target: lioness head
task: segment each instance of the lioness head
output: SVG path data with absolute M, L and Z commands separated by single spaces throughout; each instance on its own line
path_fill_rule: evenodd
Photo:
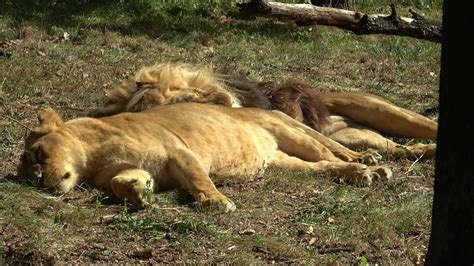
M 85 163 L 85 158 L 81 143 L 64 127 L 64 123 L 60 116 L 51 108 L 46 108 L 38 113 L 38 117 L 40 125 L 32 131 L 25 141 L 25 150 L 22 156 L 18 171 L 19 176 L 26 177 L 36 185 L 54 189 L 57 192 L 64 193 L 69 191 L 79 182 L 80 170 Z

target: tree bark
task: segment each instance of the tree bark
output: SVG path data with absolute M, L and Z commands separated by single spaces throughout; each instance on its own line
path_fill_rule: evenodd
M 355 6 L 356 0 L 311 0 L 311 4 L 318 6 L 322 6 L 329 7 L 346 9 L 350 10 L 354 10 L 355 8 Z
M 473 98 L 469 96 L 469 89 L 472 84 L 472 67 L 465 66 L 471 66 L 474 59 L 474 53 L 470 34 L 474 26 L 474 19 L 472 12 L 474 5 L 471 0 L 457 1 L 446 0 L 444 4 L 443 20 L 445 32 L 442 47 L 439 104 L 439 124 L 437 155 L 435 169 L 435 179 L 431 234 L 426 261 L 426 265 L 474 265 L 474 172 L 472 168 L 474 164 L 474 155 L 472 151 L 474 147 L 474 117 L 472 113 Z
M 290 4 L 274 2 L 267 2 L 263 0 L 253 0 L 249 1 L 242 1 L 236 5 L 246 14 L 276 18 L 281 20 L 292 21 L 299 25 L 313 25 L 317 24 L 338 27 L 352 32 L 359 35 L 374 34 L 382 34 L 406 36 L 437 42 L 441 42 L 442 36 L 442 22 L 426 18 L 422 15 L 412 10 L 413 18 L 401 17 L 397 14 L 395 7 L 391 4 L 392 12 L 390 15 L 371 14 L 371 15 L 348 10 L 325 7 L 320 7 L 308 4 Z

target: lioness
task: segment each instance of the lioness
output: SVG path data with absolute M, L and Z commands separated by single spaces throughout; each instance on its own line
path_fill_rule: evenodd
M 344 162 L 318 141 L 319 133 L 280 112 L 248 108 L 229 108 L 224 106 L 193 103 L 180 104 L 157 107 L 141 113 L 127 113 L 101 118 L 79 118 L 64 122 L 54 110 L 48 108 L 38 113 L 40 125 L 30 133 L 25 142 L 25 148 L 19 168 L 19 175 L 27 177 L 37 184 L 62 193 L 67 192 L 81 182 L 88 182 L 138 206 L 146 206 L 148 202 L 145 196 L 147 190 L 160 191 L 181 187 L 190 192 L 201 206 L 217 205 L 227 212 L 235 209 L 235 204 L 216 189 L 214 183 L 230 179 L 237 180 L 248 180 L 262 173 L 268 166 L 308 172 L 329 174 L 348 182 L 367 186 L 375 179 L 388 180 L 391 176 L 391 171 L 384 167 L 352 162 Z M 375 156 L 372 152 L 352 154 L 364 159 Z
M 436 140 L 437 134 L 437 123 L 416 113 L 400 108 L 381 98 L 371 94 L 348 92 L 320 93 L 306 84 L 295 82 L 290 82 L 279 84 L 268 82 L 254 82 L 223 75 L 215 75 L 208 69 L 175 64 L 160 64 L 149 67 L 144 67 L 137 72 L 133 81 L 125 82 L 119 86 L 107 92 L 105 106 L 98 108 L 92 112 L 92 116 L 99 117 L 127 111 L 139 112 L 155 106 L 172 104 L 182 102 L 194 102 L 220 104 L 235 107 L 255 107 L 263 109 L 272 109 L 281 111 L 350 149 L 357 150 L 375 149 L 383 154 L 390 154 L 392 158 L 405 158 L 414 159 L 422 157 L 429 158 L 435 156 L 436 144 L 427 144 L 401 145 L 382 136 L 379 132 L 391 136 Z

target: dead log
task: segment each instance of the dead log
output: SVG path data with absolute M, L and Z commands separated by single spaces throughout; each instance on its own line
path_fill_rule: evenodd
M 254 16 L 261 16 L 274 18 L 285 21 L 293 21 L 299 25 L 324 25 L 336 27 L 351 31 L 357 35 L 378 34 L 382 34 L 404 36 L 427 40 L 440 43 L 442 39 L 442 25 L 441 21 L 431 19 L 427 18 L 423 15 L 411 10 L 412 18 L 402 17 L 398 15 L 394 5 L 391 5 L 391 15 L 369 14 L 365 14 L 360 12 L 348 10 L 325 7 L 321 7 L 308 4 L 291 4 L 275 2 L 268 2 L 264 0 L 244 0 L 237 3 L 237 5 L 243 13 Z
M 352 10 L 355 8 L 356 0 L 310 0 L 311 4 L 316 6 L 320 6 L 338 8 Z

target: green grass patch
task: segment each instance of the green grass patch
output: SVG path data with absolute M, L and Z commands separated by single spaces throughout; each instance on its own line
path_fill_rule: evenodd
M 177 191 L 157 195 L 158 208 L 154 210 L 133 210 L 93 189 L 79 189 L 57 198 L 43 191 L 12 179 L 22 150 L 26 128 L 2 116 L 0 120 L 0 233 L 6 247 L 0 249 L 0 256 L 12 264 L 57 262 L 62 263 L 220 263 L 253 264 L 287 263 L 316 264 L 338 263 L 353 264 L 415 264 L 426 251 L 429 236 L 434 166 L 432 161 L 412 163 L 408 161 L 386 162 L 394 171 L 394 179 L 387 184 L 376 184 L 370 188 L 360 188 L 331 182 L 329 177 L 284 171 L 271 171 L 251 182 L 225 184 L 218 188 L 236 203 L 238 209 L 232 214 L 221 214 L 211 210 L 198 210 L 189 194 Z M 0 112 L 31 128 L 36 125 L 36 110 L 44 105 L 54 107 L 67 119 L 81 116 L 101 102 L 105 90 L 131 77 L 139 67 L 160 62 L 181 62 L 213 66 L 218 71 L 258 80 L 276 80 L 297 79 L 311 84 L 321 91 L 364 91 L 383 96 L 398 105 L 420 113 L 437 106 L 438 98 L 440 44 L 410 38 L 378 35 L 358 36 L 342 30 L 321 26 L 302 27 L 263 18 L 240 20 L 232 1 L 164 1 L 136 0 L 126 1 L 8 0 L 0 2 L 0 41 L 12 43 L 0 57 Z M 441 0 L 415 0 L 396 3 L 403 16 L 413 6 L 434 18 L 441 18 Z M 388 13 L 387 3 L 379 0 L 358 1 L 358 9 L 365 12 Z M 136 248 L 149 248 L 153 250 L 151 258 L 138 258 L 133 255 Z M 105 224 L 102 218 L 109 215 L 117 217 L 111 224 Z M 396 138 L 399 142 L 410 143 L 414 140 Z M 219 16 L 226 16 L 231 22 L 221 22 Z

